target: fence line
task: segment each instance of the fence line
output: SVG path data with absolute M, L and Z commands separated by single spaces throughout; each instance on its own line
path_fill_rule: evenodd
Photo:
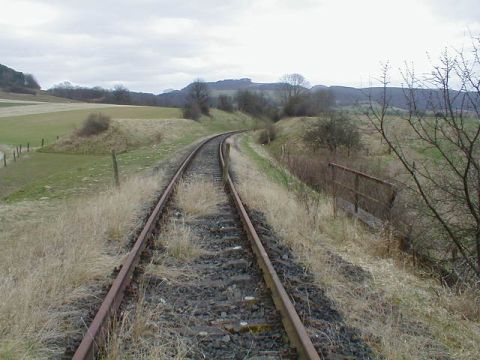
M 391 216 L 391 211 L 397 195 L 396 189 L 394 185 L 386 181 L 357 170 L 352 169 L 329 161 L 328 166 L 331 170 L 331 176 L 332 194 L 334 198 L 334 203 L 336 203 L 336 199 L 338 196 L 338 187 L 344 189 L 349 193 L 353 194 L 353 205 L 355 214 L 358 214 L 360 205 L 361 198 L 379 205 L 381 208 L 380 216 L 387 220 L 389 220 Z M 360 180 L 363 179 L 368 182 L 372 182 L 378 185 L 382 188 L 386 190 L 388 194 L 386 199 L 379 196 L 375 197 L 374 193 L 368 194 L 360 189 Z M 346 184 L 345 182 L 339 181 L 340 177 L 338 171 L 349 174 L 353 177 L 353 186 Z M 366 186 L 367 192 L 371 187 Z M 365 211 L 369 212 L 366 207 Z

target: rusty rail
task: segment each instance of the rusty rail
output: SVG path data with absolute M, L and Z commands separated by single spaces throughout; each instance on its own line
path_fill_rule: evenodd
M 132 248 L 118 273 L 100 307 L 82 340 L 73 357 L 74 360 L 94 359 L 98 351 L 109 328 L 109 322 L 112 317 L 117 311 L 124 296 L 125 291 L 129 285 L 132 279 L 134 270 L 140 259 L 141 254 L 145 249 L 149 240 L 153 240 L 153 236 L 156 224 L 161 216 L 162 211 L 170 198 L 177 182 L 179 180 L 194 157 L 203 146 L 210 141 L 225 134 L 221 134 L 210 137 L 202 142 L 187 156 L 173 176 L 164 191 Z
M 272 294 L 275 305 L 281 314 L 283 323 L 290 340 L 297 350 L 300 359 L 320 359 L 309 336 L 276 272 L 249 217 L 241 199 L 233 183 L 231 176 L 227 173 L 226 180 L 226 187 L 231 194 L 240 216 L 244 228 L 250 241 L 259 266 L 262 271 L 264 279 Z M 226 138 L 220 143 L 219 152 L 221 167 L 225 167 L 224 147 Z

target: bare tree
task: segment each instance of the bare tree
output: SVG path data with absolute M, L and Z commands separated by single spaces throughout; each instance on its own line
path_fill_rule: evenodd
M 229 112 L 233 112 L 234 110 L 233 100 L 232 97 L 225 95 L 220 95 L 217 100 L 217 108 L 224 111 Z
M 199 120 L 201 113 L 208 116 L 210 113 L 210 95 L 207 83 L 199 79 L 189 85 L 186 101 L 183 111 L 184 117 L 189 118 L 195 120 Z
M 291 98 L 298 97 L 306 92 L 309 87 L 309 83 L 302 75 L 297 73 L 287 74 L 283 75 L 280 79 L 282 86 L 282 101 L 286 104 Z
M 389 75 L 389 65 L 383 67 L 380 81 L 383 87 L 383 92 L 379 99 L 370 99 L 368 118 L 406 171 L 409 179 L 407 185 L 424 204 L 424 216 L 432 219 L 437 226 L 442 237 L 455 247 L 461 255 L 464 264 L 480 277 L 480 81 L 480 62 L 479 39 L 474 39 L 473 56 L 468 56 L 462 51 L 451 54 L 446 50 L 428 76 L 420 77 L 416 75 L 412 67 L 406 67 L 402 74 L 405 84 L 404 93 L 408 106 L 408 112 L 403 118 L 403 122 L 412 135 L 411 140 L 397 138 L 394 131 L 395 121 L 388 116 L 390 101 L 388 93 Z M 416 156 L 411 150 L 412 140 L 416 147 L 429 150 L 434 156 Z

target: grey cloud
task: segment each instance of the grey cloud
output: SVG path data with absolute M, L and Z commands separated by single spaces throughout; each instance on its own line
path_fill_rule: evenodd
M 174 82 L 178 75 L 172 76 L 172 82 L 167 84 L 158 84 L 149 79 L 157 77 L 165 79 L 171 74 L 188 73 L 192 78 L 216 70 L 211 66 L 188 66 L 184 63 L 181 69 L 172 59 L 179 59 L 200 58 L 207 59 L 208 54 L 205 50 L 208 46 L 217 45 L 230 41 L 227 37 L 204 32 L 211 26 L 233 21 L 249 2 L 245 1 L 231 1 L 227 2 L 218 0 L 198 1 L 154 1 L 144 0 L 132 2 L 107 0 L 99 2 L 87 0 L 82 2 L 58 1 L 47 1 L 43 3 L 53 6 L 60 14 L 55 21 L 38 28 L 36 32 L 27 37 L 22 36 L 13 29 L 1 28 L 0 46 L 2 50 L 2 62 L 12 66 L 21 66 L 22 70 L 34 72 L 41 83 L 48 86 L 66 79 L 75 83 L 104 86 L 121 81 L 135 90 L 153 91 L 157 92 L 167 87 L 183 85 Z M 148 28 L 158 18 L 182 18 L 191 19 L 198 28 L 185 33 L 157 33 Z
M 432 11 L 442 17 L 446 21 L 454 21 L 474 22 L 478 22 L 480 19 L 480 5 L 478 0 L 426 0 Z

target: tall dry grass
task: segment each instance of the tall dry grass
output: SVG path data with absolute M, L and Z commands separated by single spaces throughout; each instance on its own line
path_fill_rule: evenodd
M 176 204 L 183 212 L 186 218 L 193 218 L 215 214 L 218 210 L 218 205 L 223 201 L 227 200 L 220 190 L 214 185 L 213 181 L 205 177 L 194 177 L 189 179 L 180 181 L 176 191 Z
M 167 225 L 159 235 L 156 242 L 165 249 L 165 255 L 180 261 L 188 261 L 200 255 L 202 251 L 198 244 L 198 238 L 197 236 L 188 225 L 186 225 L 181 221 L 177 221 L 173 220 L 167 224 Z
M 316 282 L 334 302 L 348 324 L 359 329 L 364 339 L 382 356 L 388 359 L 474 359 L 480 357 L 480 321 L 474 310 L 478 303 L 478 294 L 456 294 L 451 290 L 443 287 L 433 280 L 416 276 L 407 262 L 402 262 L 400 257 L 394 259 L 385 256 L 385 233 L 373 233 L 356 221 L 340 213 L 334 218 L 331 200 L 327 197 L 296 193 L 270 181 L 244 153 L 239 152 L 234 148 L 232 152 L 232 164 L 241 182 L 240 191 L 242 197 L 250 207 L 264 213 L 268 221 L 285 245 L 291 248 L 297 260 L 305 264 L 313 274 Z M 345 275 L 344 262 L 336 260 L 332 254 L 369 273 L 369 279 L 362 281 L 353 280 Z
M 1 227 L 0 239 L 0 358 L 37 359 L 57 357 L 65 351 L 65 338 L 81 330 L 85 307 L 89 303 L 98 303 L 98 296 L 102 285 L 106 283 L 114 266 L 118 265 L 126 251 L 127 234 L 136 226 L 142 211 L 142 207 L 160 187 L 159 176 L 146 178 L 137 177 L 125 182 L 119 190 L 113 189 L 85 200 L 54 204 L 33 202 L 10 205 L 0 205 L 0 221 Z

